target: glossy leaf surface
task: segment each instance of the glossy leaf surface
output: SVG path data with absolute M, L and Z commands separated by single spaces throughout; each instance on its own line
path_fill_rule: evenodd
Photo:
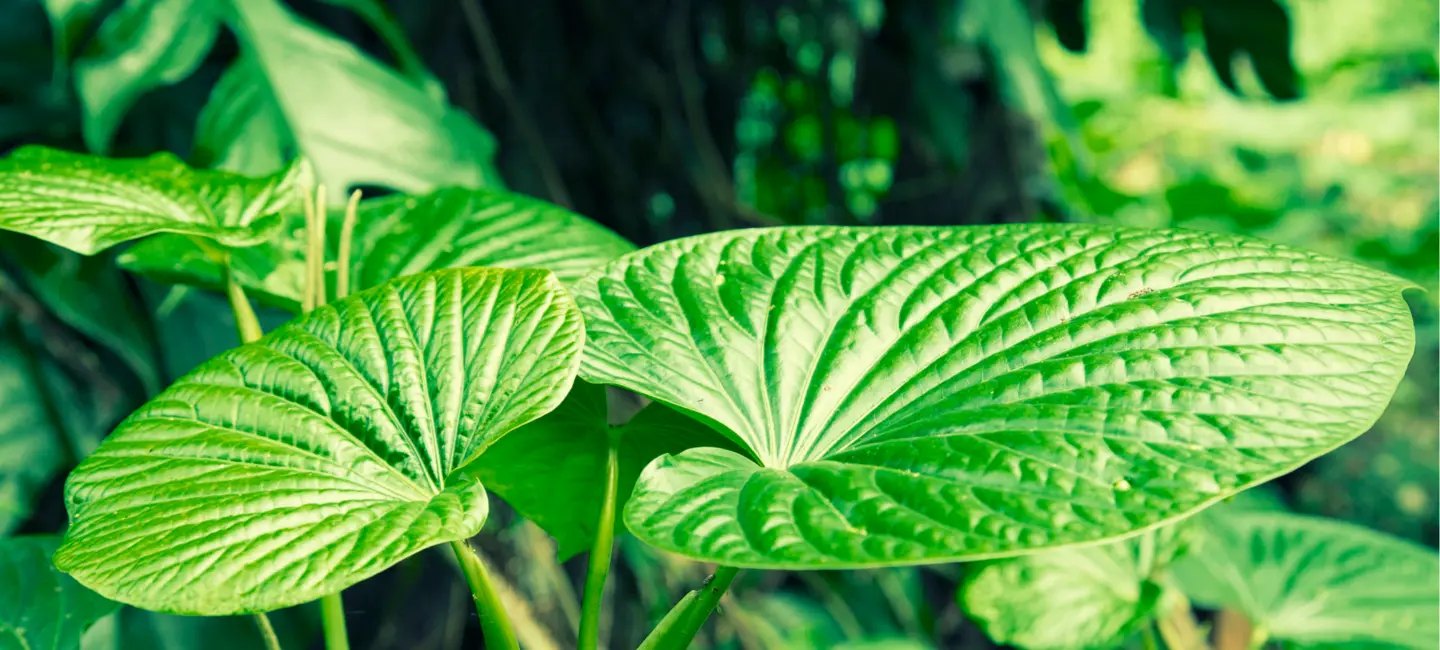
M 206 108 L 199 140 L 224 161 L 265 161 L 253 150 L 241 155 L 228 153 L 234 147 L 250 149 L 266 124 L 285 128 L 263 140 L 294 149 L 313 162 L 318 177 L 338 198 L 357 185 L 382 186 L 406 192 L 425 192 L 440 186 L 503 186 L 493 163 L 495 139 L 466 114 L 430 95 L 424 88 L 377 62 L 352 45 L 299 18 L 277 0 L 229 0 L 228 21 L 237 34 L 246 56 L 236 66 L 256 66 L 253 70 L 227 75 L 231 83 L 219 85 Z M 274 169 L 239 169 L 248 173 L 270 173 Z
M 594 541 L 603 495 L 609 436 L 617 436 L 619 468 L 616 533 L 625 531 L 620 509 L 627 500 L 642 469 L 657 456 L 697 447 L 734 446 L 705 425 L 655 402 L 638 411 L 627 423 L 612 429 L 607 422 L 607 402 L 604 388 L 578 381 L 569 396 L 556 410 L 499 441 L 476 462 L 476 473 L 487 489 L 504 499 L 519 513 L 538 525 L 556 539 L 558 556 L 562 561 L 589 548 Z
M 1440 635 L 1440 563 L 1434 550 L 1348 523 L 1277 512 L 1226 512 L 1221 516 L 1207 516 L 1207 532 L 1196 551 L 1175 566 L 1175 576 L 1183 591 L 1200 606 L 1235 608 L 1268 638 L 1293 642 L 1304 646 L 1353 645 L 1422 649 L 1434 648 Z
M 970 228 L 804 228 L 737 231 L 668 242 L 618 260 L 583 280 L 575 290 L 590 335 L 581 377 L 634 390 L 732 431 L 747 453 L 702 449 L 659 458 L 644 471 L 625 513 L 630 530 L 652 545 L 705 561 L 751 567 L 842 567 L 980 559 L 1119 536 L 1178 517 L 1288 470 L 1359 435 L 1377 418 L 1392 394 L 1412 351 L 1414 334 L 1401 280 L 1356 265 L 1250 239 L 1196 232 L 1117 229 L 1094 226 L 1020 225 Z
M 1122 647 L 1127 638 L 1153 617 L 1165 592 L 1160 573 L 1182 551 L 1187 540 L 1184 531 L 1171 526 L 1108 544 L 1056 550 L 965 566 L 965 579 L 956 597 L 964 610 L 995 642 L 1029 650 L 1109 649 Z
M 51 563 L 51 556 L 60 540 L 54 536 L 22 536 L 0 539 L 0 604 L 0 648 L 31 650 L 72 650 L 78 647 L 82 635 L 91 624 L 115 610 L 118 605 L 90 591 L 55 569 Z
M 291 202 L 293 190 L 301 180 L 305 165 L 294 165 L 278 175 L 254 179 L 227 173 L 191 169 L 166 152 L 141 159 L 111 159 L 37 147 L 22 147 L 0 161 L 0 229 L 22 232 L 89 256 L 124 241 L 160 233 L 177 233 L 213 239 L 227 246 L 246 246 L 260 243 L 280 221 L 274 215 Z
M 573 379 L 584 337 L 579 315 L 558 282 L 548 272 L 463 269 L 407 277 L 317 309 L 253 343 L 224 354 L 192 371 L 125 421 L 68 479 L 65 498 L 73 523 L 55 560 L 58 566 L 103 595 L 147 609 L 211 615 L 275 609 L 315 599 L 360 581 L 428 546 L 474 536 L 487 516 L 486 492 L 466 466 L 499 437 L 552 409 L 562 400 Z
M 351 289 L 369 288 L 392 278 L 430 270 L 474 266 L 509 268 L 542 268 L 552 271 L 568 286 L 590 270 L 634 250 L 634 246 L 603 226 L 552 204 L 509 192 L 447 188 L 420 197 L 392 196 L 362 201 L 357 218 L 351 255 Z M 250 295 L 293 312 L 299 309 L 304 281 L 303 217 L 289 212 L 284 226 L 264 244 L 231 252 L 236 278 Z M 191 240 L 181 237 L 158 237 L 138 244 L 120 256 L 121 267 L 161 280 L 218 289 L 223 288 L 223 269 Z M 333 210 L 329 224 L 331 256 L 336 255 L 342 214 Z M 328 274 L 332 288 L 335 274 Z

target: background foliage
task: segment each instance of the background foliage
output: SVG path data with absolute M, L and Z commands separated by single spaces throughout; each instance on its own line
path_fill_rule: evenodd
M 299 151 L 333 190 L 424 191 L 444 185 L 503 186 L 571 207 L 641 246 L 695 233 L 766 224 L 971 224 L 1042 220 L 1187 227 L 1252 235 L 1353 259 L 1409 278 L 1427 291 L 1410 297 L 1421 341 L 1406 382 L 1373 432 L 1277 482 L 1273 494 L 1287 510 L 1343 519 L 1434 547 L 1440 537 L 1437 448 L 1437 158 L 1440 147 L 1435 0 L 581 0 L 384 2 L 374 0 L 0 0 L 0 152 L 32 143 L 124 157 L 169 151 L 193 164 L 252 174 L 274 173 Z M 234 344 L 234 328 L 222 298 L 204 292 L 160 285 L 116 269 L 110 255 L 86 259 L 17 235 L 2 235 L 0 247 L 0 533 L 55 533 L 64 526 L 60 477 L 130 410 L 195 364 Z M 965 566 L 744 576 L 703 644 L 726 648 L 913 647 L 985 647 L 992 643 L 952 598 Z M 475 628 L 466 594 L 440 556 L 427 555 L 350 590 L 352 636 L 371 648 L 456 648 Z M 556 647 L 576 623 L 579 562 L 557 563 L 551 539 L 499 506 L 479 542 L 505 576 L 521 635 L 535 647 Z M 704 569 L 622 538 L 607 626 L 615 647 L 631 647 Z M 248 620 L 176 618 L 125 609 L 105 619 L 86 637 L 86 648 L 257 647 Z M 316 642 L 314 614 L 301 607 L 276 618 L 290 648 Z

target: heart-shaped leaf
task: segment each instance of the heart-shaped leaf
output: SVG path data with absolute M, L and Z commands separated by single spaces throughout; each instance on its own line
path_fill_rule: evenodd
M 996 643 L 1032 650 L 1108 649 L 1122 647 L 1128 636 L 1150 621 L 1166 592 L 1159 574 L 1183 551 L 1192 536 L 1185 524 L 1145 532 L 1139 536 L 1107 544 L 1056 550 L 968 565 L 956 600 Z
M 1183 591 L 1201 606 L 1231 608 L 1245 615 L 1263 637 L 1312 646 L 1351 644 L 1396 648 L 1433 649 L 1440 634 L 1440 563 L 1434 550 L 1348 523 L 1286 513 L 1226 511 L 1223 516 L 1206 516 L 1206 533 L 1195 551 L 1173 567 L 1176 578 Z
M 584 339 L 579 313 L 550 272 L 458 269 L 407 277 L 335 302 L 195 369 L 130 417 L 70 475 L 65 492 L 72 523 L 55 564 L 101 594 L 145 609 L 211 615 L 277 609 L 334 593 L 432 545 L 477 534 L 488 510 L 485 492 L 467 465 L 499 437 L 554 408 L 570 389 Z
M 1360 266 L 1254 240 L 1207 233 L 1057 225 L 1017 225 L 969 228 L 793 228 L 726 232 L 670 242 L 624 257 L 582 280 L 574 289 L 590 334 L 581 377 L 637 391 L 733 432 L 748 453 L 703 449 L 658 458 L 642 475 L 625 513 L 631 531 L 652 545 L 705 561 L 752 567 L 848 567 L 979 559 L 1114 537 L 1181 516 L 1299 465 L 1359 435 L 1378 417 L 1403 374 L 1415 338 L 1401 280 Z
M 30 650 L 70 650 L 78 647 L 82 635 L 91 624 L 115 610 L 119 604 L 107 600 L 83 587 L 51 565 L 51 556 L 60 540 L 57 536 L 23 536 L 0 539 L 0 607 L 0 647 Z
M 294 149 L 314 164 L 317 177 L 339 197 L 357 185 L 378 185 L 406 192 L 426 192 L 443 185 L 504 187 L 492 160 L 496 145 L 493 137 L 467 114 L 430 95 L 426 89 L 381 64 L 352 45 L 300 19 L 277 0 L 228 0 L 227 21 L 241 42 L 244 53 L 212 95 L 202 117 L 197 138 L 205 155 L 230 164 L 262 163 L 285 158 L 285 150 L 276 155 L 272 148 Z M 231 168 L 244 173 L 270 173 L 273 169 Z
M 446 188 L 418 198 L 398 195 L 362 201 L 358 211 L 351 254 L 351 286 L 364 289 L 401 276 L 431 270 L 471 266 L 548 269 L 567 285 L 594 268 L 635 249 L 633 245 L 601 225 L 555 205 L 520 195 L 501 191 Z M 299 311 L 304 283 L 303 216 L 287 212 L 285 224 L 265 244 L 232 251 L 231 265 L 236 278 L 249 295 L 290 311 Z M 127 250 L 118 260 L 123 268 L 163 281 L 223 290 L 223 268 L 195 242 L 181 236 L 151 238 Z M 339 233 L 343 214 L 331 211 L 329 232 Z M 338 235 L 326 238 L 337 255 Z
M 623 425 L 612 428 L 607 421 L 607 400 L 603 387 L 578 381 L 565 401 L 552 412 L 497 442 L 476 463 L 475 472 L 488 491 L 496 494 L 555 538 L 560 561 L 589 549 L 594 540 L 602 504 L 610 436 L 615 436 L 618 452 L 617 531 L 624 531 L 620 509 L 629 497 L 641 470 L 655 457 L 697 447 L 735 447 L 730 442 L 706 426 L 663 405 L 651 403 Z
M 274 215 L 291 203 L 294 190 L 303 180 L 305 164 L 296 164 L 279 174 L 264 178 L 250 178 L 229 173 L 191 169 L 166 152 L 141 159 L 111 159 L 36 147 L 22 147 L 0 161 L 0 229 L 28 234 L 88 256 L 131 239 L 166 232 L 205 237 L 230 247 L 260 244 L 281 221 Z

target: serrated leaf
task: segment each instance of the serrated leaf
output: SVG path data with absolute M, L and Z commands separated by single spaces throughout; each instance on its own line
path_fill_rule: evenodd
M 94 41 L 74 66 L 76 90 L 84 112 L 83 133 L 87 148 L 98 153 L 105 153 L 124 118 L 136 101 L 148 91 L 180 81 L 192 73 L 211 48 L 220 25 L 203 0 L 127 0 L 104 20 Z
M 495 443 L 476 463 L 475 472 L 487 489 L 505 500 L 521 515 L 534 522 L 556 539 L 558 558 L 562 561 L 590 548 L 594 540 L 603 497 L 609 439 L 613 435 L 617 437 L 619 467 L 616 532 L 625 531 L 620 514 L 642 469 L 657 456 L 696 447 L 732 446 L 723 437 L 699 423 L 660 404 L 650 404 L 612 432 L 607 420 L 606 394 L 602 387 L 578 381 L 565 401 L 556 410 Z
M 305 602 L 350 586 L 429 546 L 476 535 L 488 511 L 485 491 L 467 465 L 501 436 L 556 407 L 573 379 L 584 338 L 579 313 L 549 272 L 456 269 L 403 278 L 319 308 L 262 338 L 201 365 L 127 419 L 68 479 L 65 498 L 72 522 L 55 564 L 101 594 L 148 610 L 210 615 L 270 610 Z
M 301 20 L 276 0 L 229 0 L 228 21 L 241 42 L 245 54 L 236 66 L 255 65 L 261 74 L 250 74 L 232 82 L 263 83 L 263 88 L 247 90 L 255 101 L 234 102 L 239 87 L 222 85 L 210 99 L 197 140 L 226 160 L 266 160 L 253 151 L 259 126 L 248 122 L 253 118 L 273 123 L 276 116 L 283 119 L 284 131 L 264 140 L 293 148 L 314 163 L 317 176 L 339 198 L 355 186 L 382 186 L 405 192 L 425 192 L 444 185 L 504 187 L 492 160 L 496 146 L 493 137 L 463 112 L 430 95 L 425 89 L 377 62 L 352 45 Z M 229 153 L 235 147 L 248 149 L 244 155 Z M 266 173 L 274 170 L 244 169 L 249 173 Z M 273 108 L 257 104 L 262 96 Z
M 417 198 L 398 195 L 361 201 L 351 255 L 351 286 L 363 289 L 397 277 L 429 270 L 474 266 L 509 268 L 542 268 L 553 271 L 563 283 L 570 284 L 592 269 L 634 250 L 633 245 L 601 225 L 550 203 L 507 192 L 445 188 Z M 304 283 L 303 217 L 287 212 L 285 224 L 263 245 L 233 250 L 231 263 L 236 279 L 252 297 L 293 312 L 299 310 Z M 159 280 L 221 290 L 224 282 L 223 268 L 195 243 L 183 237 L 157 237 L 130 248 L 118 258 L 121 267 Z M 332 256 L 337 255 L 342 213 L 331 212 L 329 227 Z
M 1127 638 L 1153 617 L 1165 591 L 1159 573 L 1185 549 L 1191 535 L 1186 529 L 1170 526 L 1139 536 L 1107 544 L 1049 551 L 966 566 L 965 579 L 956 596 L 962 607 L 996 643 L 1032 650 L 1108 649 L 1121 647 Z
M 747 454 L 704 449 L 659 458 L 644 471 L 625 513 L 630 530 L 652 545 L 705 561 L 766 568 L 851 567 L 980 559 L 1115 537 L 1181 516 L 1295 467 L 1359 435 L 1379 416 L 1406 367 L 1415 339 L 1401 280 L 1349 263 L 1245 238 L 1205 233 L 1054 224 L 967 228 L 791 228 L 720 233 L 669 242 L 622 258 L 582 280 L 574 289 L 590 334 L 581 377 L 634 390 L 734 432 Z
M 1199 547 L 1174 567 L 1175 578 L 1183 591 L 1200 606 L 1233 608 L 1246 616 L 1265 636 L 1306 646 L 1349 644 L 1421 650 L 1434 648 L 1440 633 L 1436 612 L 1440 607 L 1440 563 L 1434 550 L 1352 524 L 1280 512 L 1226 512 L 1204 517 L 1208 527 Z
M 54 568 L 49 560 L 60 539 L 56 536 L 23 536 L 0 539 L 0 602 L 0 647 L 30 650 L 69 650 L 78 647 L 82 634 L 92 623 L 114 611 L 118 605 L 91 592 Z
M 213 239 L 226 246 L 247 246 L 262 242 L 281 221 L 274 215 L 291 202 L 292 193 L 304 175 L 304 164 L 296 164 L 279 174 L 263 178 L 250 178 L 228 173 L 190 169 L 172 155 L 163 153 L 140 159 L 111 159 L 37 147 L 22 147 L 0 161 L 0 228 L 31 235 L 88 256 L 123 242 L 159 233 L 176 233 Z

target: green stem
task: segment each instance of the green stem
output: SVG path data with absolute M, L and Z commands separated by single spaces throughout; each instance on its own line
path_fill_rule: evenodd
M 338 246 L 338 267 L 336 281 L 336 299 L 343 298 L 349 294 L 352 244 L 354 228 L 358 217 L 358 208 L 361 197 L 361 190 L 356 190 L 351 194 L 347 203 Z
M 349 650 L 348 636 L 346 628 L 343 600 L 340 592 L 321 597 L 322 623 L 326 650 Z
M 226 293 L 235 318 L 238 334 L 242 343 L 249 343 L 257 340 L 264 335 L 252 306 L 227 263 L 225 272 L 226 278 Z
M 255 621 L 264 642 L 267 650 L 282 650 L 282 647 L 274 629 L 266 614 L 262 612 L 253 615 Z
M 1153 623 L 1148 621 L 1142 628 L 1142 641 L 1144 650 L 1159 650 Z
M 605 487 L 597 528 L 596 538 L 588 559 L 588 567 L 579 632 L 579 650 L 597 650 L 599 646 L 599 631 L 603 602 L 604 590 L 612 558 L 614 525 L 618 487 L 619 462 L 618 457 L 619 436 L 612 429 L 607 452 Z
M 481 624 L 485 646 L 488 650 L 519 650 L 518 640 L 502 603 L 488 575 L 484 564 L 466 541 L 457 541 L 451 543 L 472 594 Z
M 637 650 L 683 650 L 687 649 L 738 573 L 738 568 L 717 565 L 715 572 L 699 590 L 689 592 L 666 616 L 647 637 Z

